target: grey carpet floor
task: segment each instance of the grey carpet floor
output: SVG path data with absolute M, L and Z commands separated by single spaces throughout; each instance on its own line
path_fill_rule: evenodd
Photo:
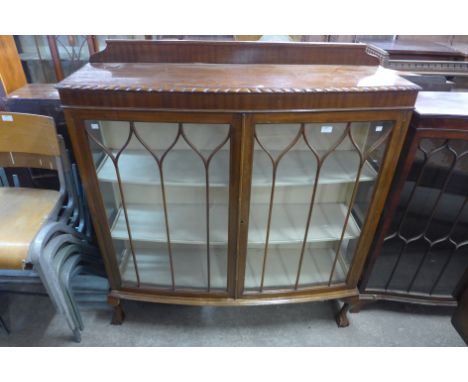
M 85 327 L 80 344 L 74 343 L 64 318 L 56 314 L 48 297 L 25 295 L 1 294 L 0 299 L 0 314 L 11 329 L 10 336 L 0 331 L 0 346 L 465 346 L 463 342 L 451 324 L 450 319 L 453 310 L 384 302 L 380 302 L 367 306 L 359 314 L 349 314 L 351 325 L 347 328 L 337 328 L 333 316 L 337 308 L 335 302 L 321 302 L 272 306 L 215 308 L 166 305 L 124 301 L 126 320 L 122 326 L 110 326 L 111 310 L 104 304 L 104 296 L 83 304 L 82 311 Z

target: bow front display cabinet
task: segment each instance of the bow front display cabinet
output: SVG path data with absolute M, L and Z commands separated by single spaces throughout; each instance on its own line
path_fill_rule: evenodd
M 255 305 L 333 299 L 345 300 L 357 296 L 357 284 L 387 193 L 419 88 L 379 65 L 379 52 L 360 44 L 254 43 L 171 41 L 109 41 L 105 50 L 92 56 L 88 64 L 58 85 L 75 153 L 111 286 L 109 301 L 115 307 L 114 324 L 122 321 L 121 299 L 166 303 L 201 305 Z

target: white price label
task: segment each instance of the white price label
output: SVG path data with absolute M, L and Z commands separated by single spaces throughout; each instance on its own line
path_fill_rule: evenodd
M 381 125 L 377 126 L 375 128 L 376 133 L 377 132 L 381 132 L 383 130 L 383 126 Z
M 333 129 L 333 126 L 322 126 L 321 129 L 321 133 L 332 133 Z
M 8 122 L 12 122 L 13 120 L 13 116 L 11 115 L 2 115 L 2 121 Z
M 96 130 L 98 130 L 100 127 L 98 123 L 91 123 L 91 129 Z

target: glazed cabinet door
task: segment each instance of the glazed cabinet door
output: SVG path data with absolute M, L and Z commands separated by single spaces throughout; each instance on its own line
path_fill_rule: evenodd
M 395 186 L 394 199 L 385 223 L 386 227 L 381 230 L 377 247 L 374 251 L 375 262 L 369 277 L 363 286 L 366 292 L 412 296 L 428 300 L 432 299 L 454 301 L 453 293 L 468 265 L 468 134 L 465 132 L 419 130 L 414 136 L 408 156 L 404 157 L 405 167 L 400 176 L 399 185 Z
M 226 116 L 217 119 L 207 116 L 192 120 L 190 116 L 178 117 L 174 115 L 163 117 L 141 117 L 139 113 L 135 118 L 87 119 L 85 125 L 106 217 L 114 250 L 122 287 L 188 293 L 228 293 L 228 272 L 230 259 L 229 248 L 230 244 L 229 223 L 231 171 L 235 129 L 232 116 Z
M 395 124 L 395 119 L 375 120 L 375 116 L 371 117 L 356 116 L 356 120 L 329 115 L 316 122 L 313 116 L 300 120 L 297 114 L 292 122 L 283 117 L 281 122 L 258 121 L 252 122 L 251 133 L 253 142 L 248 235 L 245 262 L 244 294 L 251 294 L 298 291 L 325 287 L 346 286 L 348 275 L 356 255 L 356 250 L 373 198 L 375 188 Z

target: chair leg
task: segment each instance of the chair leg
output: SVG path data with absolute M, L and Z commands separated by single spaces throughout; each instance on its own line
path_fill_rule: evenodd
M 71 282 L 72 278 L 77 274 L 80 273 L 83 267 L 79 264 L 81 260 L 81 255 L 75 255 L 78 257 L 71 258 L 65 262 L 64 266 L 60 270 L 60 284 L 62 288 L 67 299 L 67 303 L 68 307 L 73 315 L 79 329 L 84 331 L 84 326 L 79 309 L 72 291 Z
M 78 339 L 76 331 L 83 327 L 81 317 L 75 313 L 78 309 L 72 305 L 74 301 L 68 290 L 60 280 L 61 269 L 64 263 L 72 256 L 79 256 L 83 251 L 87 254 L 97 253 L 96 248 L 83 241 L 84 236 L 75 231 L 76 230 L 62 222 L 55 222 L 44 226 L 34 241 L 31 251 L 30 259 L 41 278 L 41 280 L 45 287 L 59 314 L 64 315 L 68 325 L 73 332 L 75 339 Z
M 87 253 L 82 253 L 81 248 L 73 246 L 60 251 L 54 259 L 55 270 L 58 276 L 61 290 L 63 291 L 69 313 L 76 326 L 80 331 L 84 331 L 84 325 L 79 308 L 72 290 L 71 282 L 74 276 L 83 272 L 92 270 L 87 265 L 88 263 L 93 266 L 95 261 L 92 259 L 92 255 Z
M 74 341 L 78 343 L 82 342 L 81 341 L 81 333 L 79 329 L 74 329 L 73 332 Z
M 61 234 L 50 240 L 41 253 L 37 253 L 33 258 L 35 259 L 34 266 L 40 275 L 43 282 L 50 296 L 59 312 L 64 313 L 61 309 L 65 304 L 62 292 L 61 294 L 57 273 L 54 269 L 54 259 L 59 252 L 64 248 L 72 248 L 68 246 L 75 244 L 79 245 L 80 241 L 68 234 Z
M 75 243 L 65 234 L 55 238 L 48 244 L 39 258 L 39 260 L 35 265 L 43 283 L 47 290 L 50 297 L 56 306 L 58 313 L 63 314 L 71 330 L 74 331 L 79 325 L 74 314 L 67 303 L 68 299 L 65 292 L 61 287 L 59 277 L 59 272 L 61 265 L 68 258 L 73 255 L 77 256 L 76 254 L 79 250 L 80 246 Z

